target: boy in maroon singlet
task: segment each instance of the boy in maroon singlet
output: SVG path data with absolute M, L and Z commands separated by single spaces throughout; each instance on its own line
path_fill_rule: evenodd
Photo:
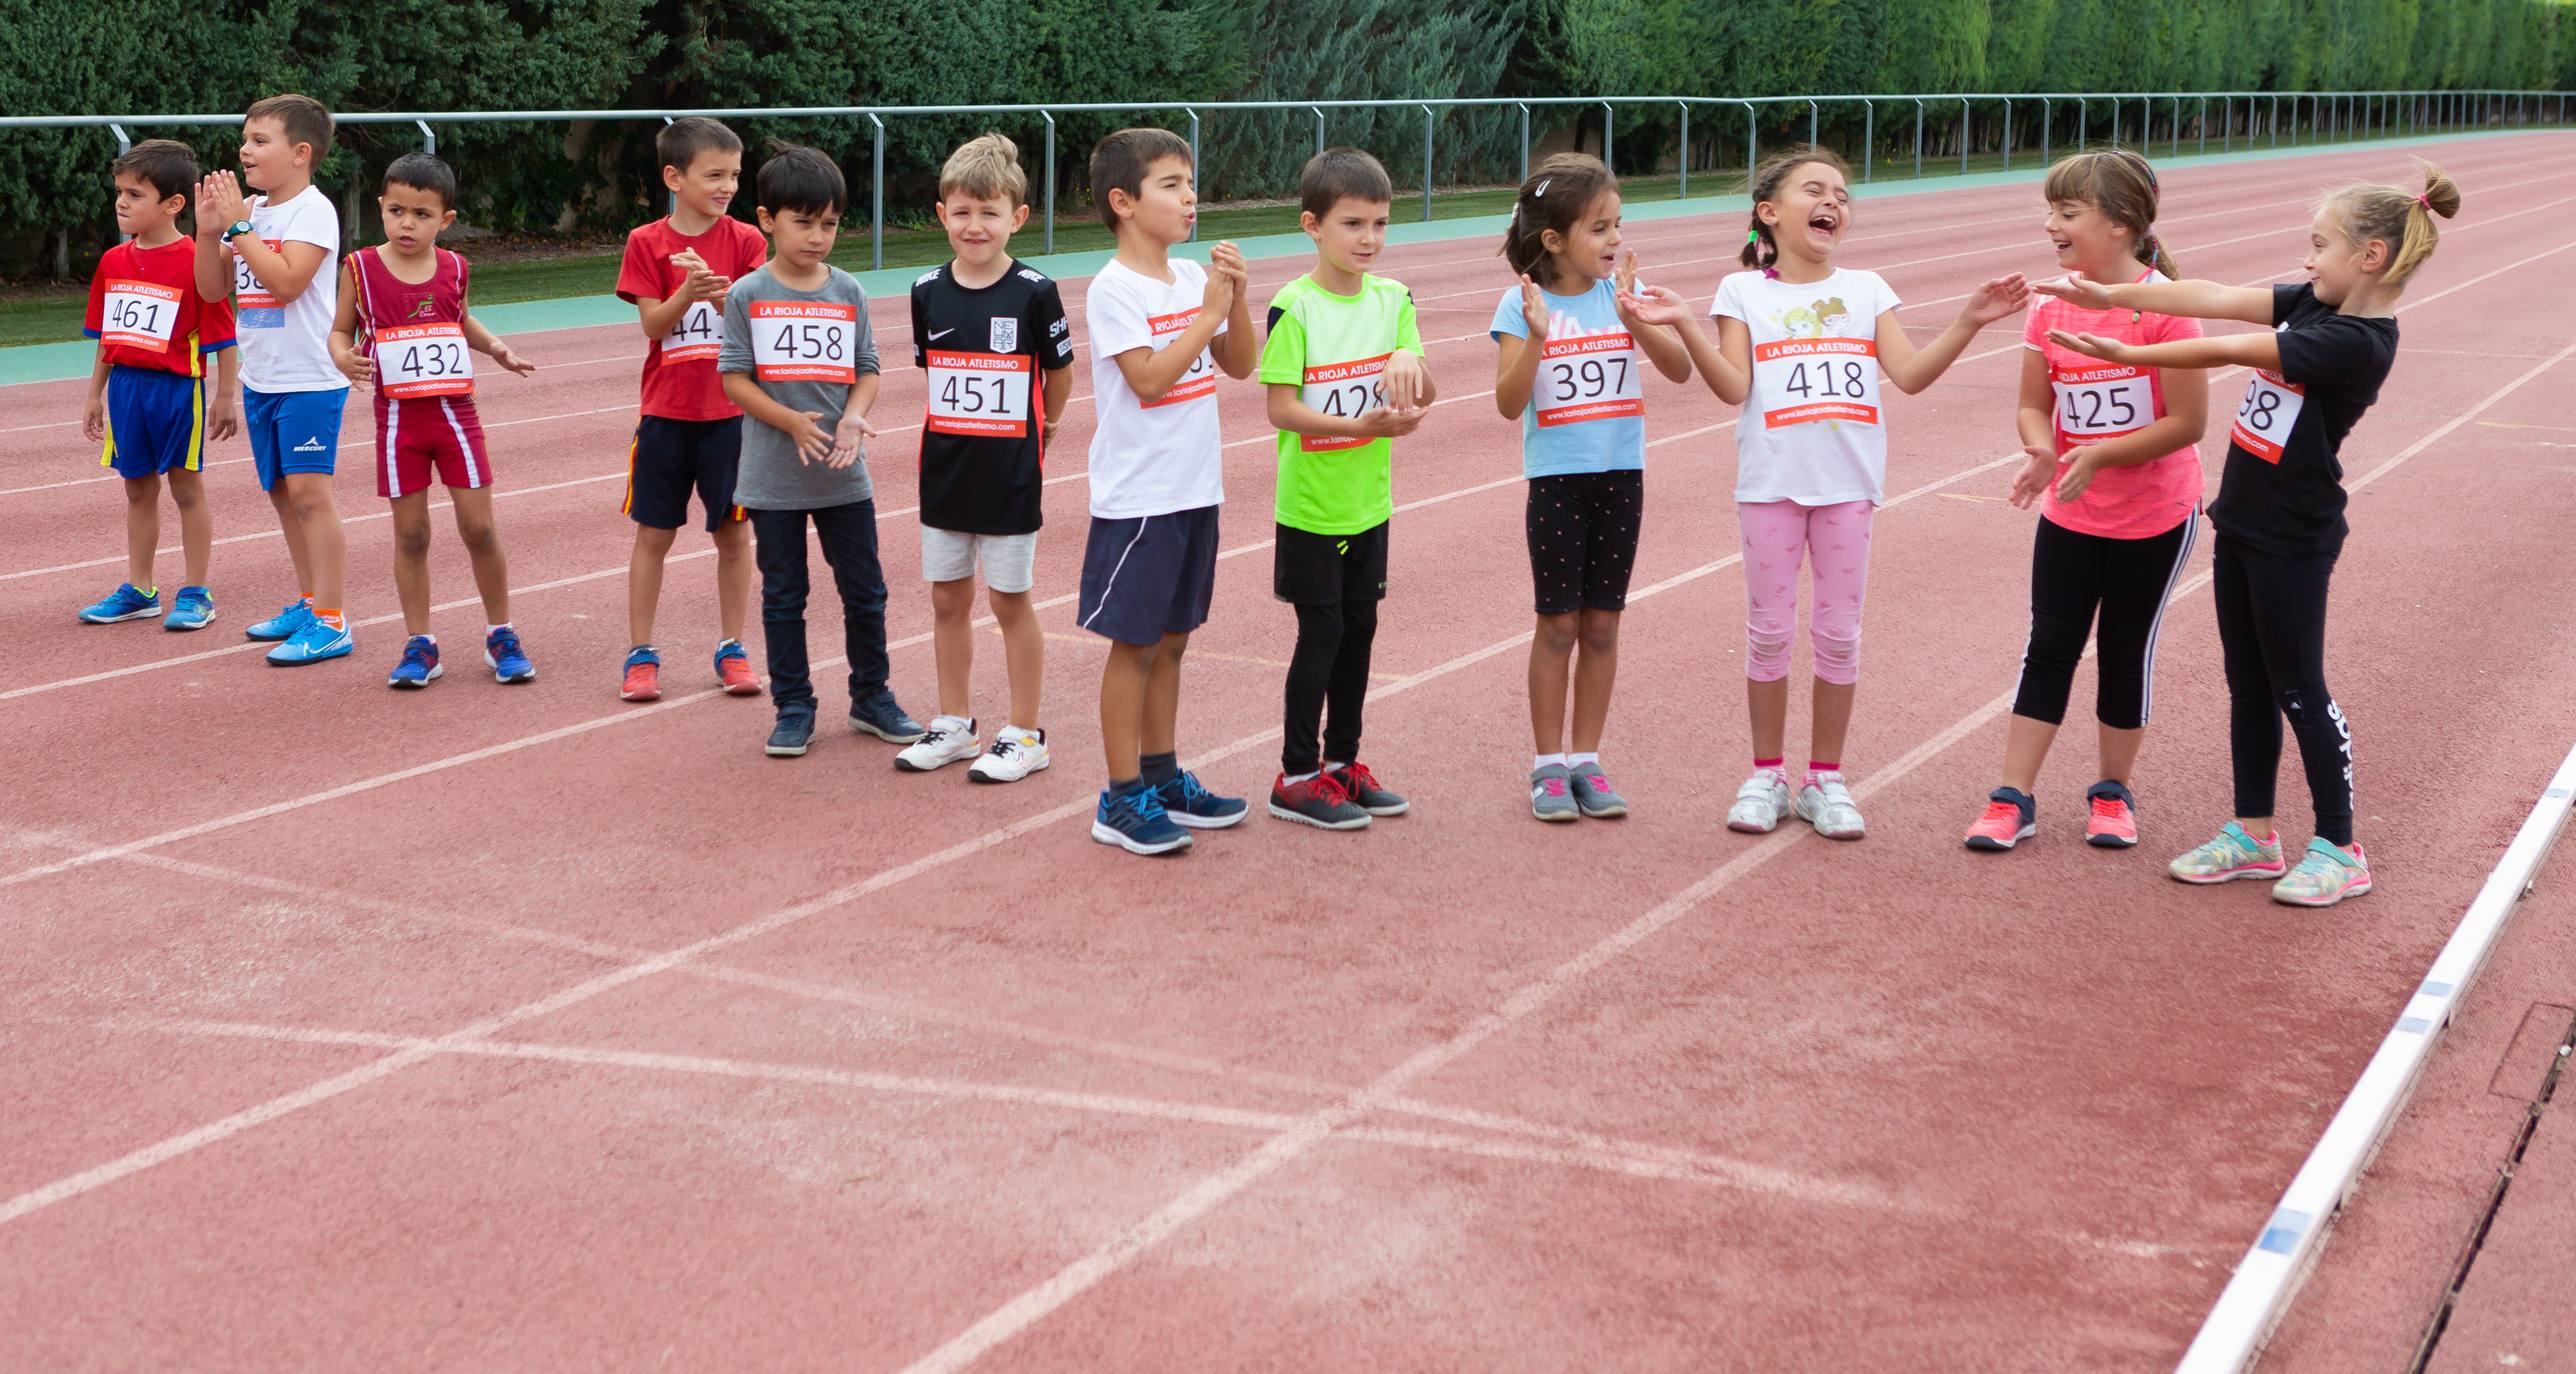
M 396 536 L 395 573 L 408 636 L 402 659 L 387 679 L 393 688 L 420 689 L 442 674 L 438 641 L 430 629 L 428 493 L 433 475 L 448 491 L 486 613 L 485 660 L 501 683 L 526 683 L 536 676 L 509 619 L 507 569 L 493 520 L 490 460 L 473 399 L 473 353 L 483 353 L 506 370 L 524 375 L 536 370 L 467 313 L 468 265 L 461 256 L 436 246 L 437 235 L 455 221 L 456 182 L 451 168 L 434 156 L 412 153 L 394 161 L 384 175 L 379 203 L 387 242 L 347 254 L 331 345 L 335 364 L 359 387 L 373 386 L 378 489 L 391 503 Z

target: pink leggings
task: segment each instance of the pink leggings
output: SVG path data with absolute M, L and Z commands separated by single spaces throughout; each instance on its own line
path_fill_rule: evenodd
M 1747 676 L 1756 681 L 1780 681 L 1787 677 L 1796 624 L 1800 567 L 1812 550 L 1814 595 L 1810 630 L 1814 677 L 1829 684 L 1850 685 L 1856 681 L 1873 508 L 1865 499 L 1814 508 L 1793 502 L 1739 503 L 1747 597 Z

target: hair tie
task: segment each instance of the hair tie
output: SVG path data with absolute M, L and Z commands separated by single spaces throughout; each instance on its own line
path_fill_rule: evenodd
M 1761 238 L 1760 233 L 1758 229 L 1748 229 L 1748 234 L 1746 242 L 1750 245 L 1759 245 Z
M 1769 265 L 1762 269 L 1764 277 L 1769 280 L 1778 280 L 1780 275 L 1775 265 Z
M 2417 203 L 2428 211 L 2430 210 L 2429 197 L 2429 188 L 2424 192 L 2420 192 L 2413 198 Z

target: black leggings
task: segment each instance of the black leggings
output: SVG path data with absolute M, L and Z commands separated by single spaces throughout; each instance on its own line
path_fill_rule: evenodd
M 2142 729 L 2151 715 L 2154 650 L 2167 600 L 2196 543 L 2197 515 L 2165 533 L 2142 539 L 2115 539 L 2070 530 L 2044 518 L 2036 523 L 2031 576 L 2032 624 L 2013 710 L 2016 715 L 2056 725 L 2064 720 L 2073 676 L 2099 608 L 2097 719 L 2113 729 Z
M 2317 834 L 2333 844 L 2350 847 L 2355 807 L 2349 722 L 2327 687 L 2323 671 L 2325 620 L 2334 554 L 2289 559 L 2253 549 L 2221 532 L 2215 542 L 2212 583 L 2231 705 L 2231 735 L 2236 813 L 2241 816 L 2272 816 L 2285 717 L 2296 736 L 2313 801 Z
M 1345 763 L 1355 762 L 1361 735 L 1363 708 L 1370 682 L 1370 658 L 1380 610 L 1373 589 L 1356 589 L 1340 604 L 1295 605 L 1298 632 L 1286 684 L 1286 717 L 1282 756 L 1283 773 L 1293 776 L 1319 771 L 1323 760 Z M 1323 729 L 1321 754 L 1317 753 L 1318 729 Z

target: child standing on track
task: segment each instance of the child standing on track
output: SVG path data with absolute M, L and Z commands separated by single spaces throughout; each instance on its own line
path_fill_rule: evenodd
M 942 168 L 938 214 L 956 257 L 915 281 L 909 298 L 916 365 L 928 370 L 927 405 L 920 457 L 923 577 L 931 586 L 940 711 L 923 737 L 896 757 L 897 768 L 925 772 L 973 755 L 966 775 L 975 782 L 1014 782 L 1051 764 L 1044 730 L 1038 726 L 1045 637 L 1030 600 L 1044 485 L 1044 458 L 1070 397 L 1074 347 L 1056 282 L 1008 255 L 1009 238 L 1028 219 L 1027 184 L 1011 140 L 989 132 L 960 146 Z M 980 564 L 1004 644 L 1011 700 L 1008 721 L 981 755 L 972 705 L 974 579 Z
M 2027 319 L 2016 429 L 2031 459 L 2014 481 L 2010 499 L 2021 509 L 2041 503 L 2032 556 L 2030 632 L 2008 733 L 2002 780 L 1963 842 L 1973 850 L 2006 851 L 2035 832 L 2035 781 L 2064 716 L 2075 670 L 2098 613 L 2099 779 L 2087 791 L 2087 842 L 2097 847 L 2126 848 L 2138 842 L 2131 778 L 2152 704 L 2153 657 L 2166 601 L 2194 550 L 2203 477 L 2197 446 L 2208 419 L 2205 374 L 2102 362 L 2048 340 L 2052 330 L 2088 332 L 2137 344 L 2201 338 L 2197 321 L 2141 311 L 2097 311 L 2049 298 L 2038 302 Z M 2155 175 L 2144 157 L 2128 151 L 2093 151 L 2066 157 L 2052 167 L 2044 185 L 2045 229 L 2061 265 L 2091 282 L 2169 282 L 2178 271 L 2152 231 L 2159 196 Z
M 735 501 L 749 511 L 762 573 L 762 625 L 776 721 L 765 750 L 772 757 L 802 756 L 810 745 L 817 709 L 806 648 L 807 526 L 812 527 L 841 597 L 853 729 L 907 745 L 925 734 L 886 685 L 890 669 L 884 620 L 887 591 L 879 561 L 873 488 L 864 463 L 864 438 L 877 433 L 864 418 L 879 390 L 879 369 L 864 291 L 852 276 L 827 262 L 847 198 L 840 168 L 817 149 L 779 145 L 760 169 L 756 188 L 762 229 L 775 240 L 776 257 L 734 284 L 727 294 L 719 369 L 726 394 L 753 422 L 744 432 Z
M 316 168 L 331 146 L 334 120 L 324 106 L 302 95 L 284 94 L 259 100 L 246 114 L 240 151 L 241 176 L 218 171 L 201 183 L 197 209 L 196 287 L 207 303 L 234 299 L 245 417 L 259 479 L 277 513 L 301 592 L 276 615 L 245 628 L 248 638 L 277 643 L 265 657 L 271 665 L 294 666 L 344 657 L 355 647 L 344 617 L 346 539 L 331 491 L 347 384 L 333 364 L 328 338 L 336 313 L 340 224 L 331 199 L 312 184 Z M 245 184 L 261 193 L 246 198 Z
M 1846 168 L 1838 156 L 1820 147 L 1800 146 L 1776 154 L 1756 168 L 1751 189 L 1754 205 L 1740 271 L 1723 280 L 1711 309 L 1721 334 L 1714 346 L 1677 296 L 1666 289 L 1637 304 L 1651 319 L 1678 322 L 1703 379 L 1720 399 L 1741 407 L 1737 430 L 1737 497 L 1747 600 L 1747 700 L 1754 746 L 1753 770 L 1727 816 L 1731 830 L 1767 834 L 1793 802 L 1784 761 L 1789 659 L 1795 634 L 1800 570 L 1813 553 L 1812 646 L 1815 678 L 1810 762 L 1795 798 L 1796 813 L 1828 838 L 1858 840 L 1866 829 L 1840 770 L 1857 682 L 1861 616 L 1874 508 L 1885 498 L 1886 436 L 1881 408 L 1880 376 L 1912 395 L 1942 376 L 1982 327 L 2023 308 L 2029 290 L 2019 275 L 1990 280 L 1971 293 L 1948 329 L 1918 352 L 1897 318 L 1898 296 L 1876 273 L 1837 266 L 1834 257 L 1853 220 Z
M 720 684 L 729 695 L 750 696 L 761 691 L 741 642 L 753 568 L 750 530 L 735 492 L 742 439 L 742 412 L 729 398 L 716 372 L 728 286 L 763 263 L 768 249 L 758 229 L 726 214 L 740 181 L 743 145 L 732 130 L 709 118 L 675 120 L 656 136 L 656 156 L 673 203 L 669 215 L 630 232 L 615 294 L 637 306 L 647 344 L 624 509 L 637 526 L 628 578 L 631 651 L 625 661 L 619 695 L 630 702 L 658 699 L 660 657 L 653 639 L 666 560 L 695 491 L 716 551 L 720 633 L 712 661 Z
M 1118 243 L 1117 255 L 1095 275 L 1086 299 L 1097 417 L 1090 457 L 1091 516 L 1079 598 L 1079 624 L 1111 641 L 1102 677 L 1100 719 L 1109 784 L 1099 796 L 1092 838 L 1143 855 L 1187 849 L 1191 830 L 1231 827 L 1249 813 L 1243 800 L 1212 793 L 1178 763 L 1176 744 L 1181 662 L 1191 633 L 1205 621 L 1212 598 L 1224 483 L 1215 372 L 1241 379 L 1252 376 L 1256 354 L 1248 313 L 1248 269 L 1232 242 L 1214 244 L 1208 269 L 1169 251 L 1189 238 L 1195 221 L 1194 163 L 1188 143 L 1165 129 L 1115 131 L 1095 147 L 1090 166 L 1092 192 Z
M 1366 273 L 1385 242 L 1392 191 L 1385 169 L 1367 152 L 1341 147 L 1315 155 L 1301 174 L 1301 227 L 1317 244 L 1317 267 L 1286 285 L 1272 301 L 1258 378 L 1266 385 L 1269 419 L 1279 430 L 1274 593 L 1296 610 L 1297 635 L 1287 680 L 1282 769 L 1267 804 L 1273 816 L 1333 830 L 1355 829 L 1408 810 L 1407 800 L 1383 787 L 1358 757 L 1371 651 L 1386 586 L 1391 516 L 1391 439 L 1412 433 L 1434 398 L 1412 296 L 1402 284 Z
M 2230 698 L 2236 817 L 2215 838 L 2172 861 L 2171 875 L 2191 884 L 2274 878 L 2273 898 L 2287 904 L 2320 908 L 2371 891 L 2373 872 L 2355 834 L 2350 722 L 2326 685 L 2323 666 L 2328 581 L 2348 531 L 2339 447 L 2380 391 L 2398 347 L 2395 302 L 2439 241 L 2434 216 L 2453 217 L 2461 193 L 2440 170 L 2426 163 L 2422 191 L 2360 183 L 2329 194 L 2312 220 L 2305 282 L 2252 289 L 2205 282 L 2110 284 L 2076 278 L 2045 284 L 2043 292 L 2089 309 L 2151 311 L 2272 326 L 2269 330 L 2172 343 L 2132 344 L 2097 334 L 2052 333 L 2051 342 L 2109 362 L 2171 370 L 2236 365 L 2255 370 L 2234 421 L 2219 494 L 2209 511 L 2216 534 L 2212 584 Z M 2296 868 L 2287 868 L 2272 820 L 2284 716 L 2296 735 L 2313 801 L 2317 833 Z
M 1544 161 L 1520 188 L 1501 253 L 1520 280 L 1501 295 L 1489 332 L 1499 345 L 1495 402 L 1503 417 L 1522 424 L 1526 539 L 1534 585 L 1536 621 L 1527 674 L 1535 753 L 1528 789 L 1533 815 L 1550 822 L 1625 816 L 1628 805 L 1606 777 L 1599 753 L 1615 679 L 1618 632 L 1641 530 L 1645 449 L 1640 351 L 1671 381 L 1689 377 L 1689 359 L 1670 329 L 1640 318 L 1620 296 L 1635 285 L 1636 254 L 1621 255 L 1621 203 L 1615 176 L 1597 158 L 1561 153 Z M 1569 694 L 1571 698 L 1571 752 L 1567 752 Z
M 124 480 L 129 565 L 127 581 L 105 598 L 79 612 L 79 620 L 103 625 L 162 613 L 154 567 L 161 527 L 159 493 L 165 478 L 179 512 L 185 576 L 162 623 L 172 632 L 200 629 L 216 615 L 207 580 L 213 529 L 200 478 L 205 440 L 228 437 L 240 428 L 234 385 L 238 367 L 230 303 L 204 300 L 196 289 L 195 247 L 176 225 L 199 181 L 198 161 L 186 144 L 148 139 L 117 158 L 112 167 L 117 225 L 130 239 L 103 253 L 93 277 L 84 332 L 100 342 L 82 425 L 87 439 L 102 445 L 101 462 Z M 207 361 L 219 362 L 213 395 L 207 396 Z
M 436 246 L 437 236 L 455 220 L 456 180 L 448 164 L 426 153 L 397 157 L 383 175 L 379 202 L 386 242 L 347 255 L 331 343 L 336 364 L 355 386 L 373 386 L 378 492 L 390 501 L 395 531 L 395 579 L 409 638 L 387 682 L 396 689 L 420 689 L 443 674 L 438 643 L 430 628 L 428 492 L 432 473 L 448 491 L 460 540 L 466 546 L 486 617 L 485 661 L 501 684 L 530 682 L 536 676 L 510 621 L 506 564 L 494 524 L 489 456 L 474 400 L 472 353 L 481 351 L 506 370 L 526 376 L 536 370 L 467 313 L 468 265 L 461 256 Z

